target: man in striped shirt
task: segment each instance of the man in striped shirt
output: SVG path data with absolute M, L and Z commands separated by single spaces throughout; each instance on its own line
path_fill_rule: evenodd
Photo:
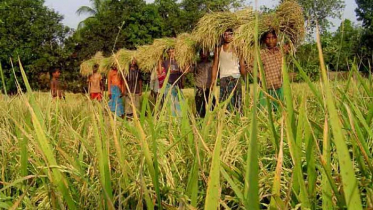
M 136 111 L 140 109 L 140 100 L 142 93 L 142 79 L 141 74 L 135 59 L 131 62 L 128 74 L 126 77 L 125 84 L 126 82 L 125 87 L 127 91 L 125 91 L 125 113 L 127 118 L 130 119 L 133 117 L 133 107 L 134 105 Z

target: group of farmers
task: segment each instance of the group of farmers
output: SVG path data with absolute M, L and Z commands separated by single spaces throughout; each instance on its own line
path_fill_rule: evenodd
M 215 101 L 212 92 L 218 78 L 220 79 L 220 87 L 219 102 L 223 102 L 229 99 L 227 109 L 231 112 L 241 112 L 242 94 L 242 89 L 241 78 L 245 78 L 247 74 L 253 72 L 254 60 L 249 63 L 236 53 L 232 44 L 234 33 L 232 29 L 227 29 L 222 35 L 222 44 L 214 49 L 213 61 L 210 61 L 210 52 L 206 50 L 200 50 L 199 55 L 200 59 L 195 65 L 182 69 L 179 67 L 178 62 L 175 58 L 175 49 L 171 48 L 167 50 L 167 59 L 160 60 L 156 71 L 152 73 L 150 83 L 151 95 L 158 100 L 161 100 L 163 105 L 170 106 L 173 116 L 180 116 L 181 112 L 180 102 L 184 99 L 181 91 L 183 84 L 183 77 L 188 73 L 194 73 L 195 89 L 195 103 L 198 116 L 204 118 L 210 101 L 214 107 Z M 114 64 L 107 75 L 108 85 L 109 104 L 110 110 L 120 117 L 132 118 L 135 111 L 140 110 L 140 100 L 143 88 L 143 77 L 135 59 L 133 59 L 127 74 L 123 76 Z M 265 33 L 261 36 L 260 41 L 263 47 L 260 51 L 260 58 L 263 65 L 264 75 L 258 78 L 264 78 L 266 83 L 267 93 L 277 100 L 283 100 L 282 81 L 282 65 L 283 55 L 287 50 L 285 46 L 283 50 L 279 46 L 276 33 L 273 29 Z M 104 85 L 102 75 L 98 73 L 99 65 L 93 66 L 93 73 L 88 79 L 89 89 L 90 99 L 101 101 L 103 96 Z M 55 69 L 52 73 L 51 88 L 51 93 L 54 98 L 63 98 L 64 94 L 58 80 L 60 73 L 59 69 Z M 260 98 L 260 104 L 263 106 L 267 103 L 264 95 L 261 91 Z M 272 109 L 277 110 L 279 105 L 272 101 Z M 170 103 L 163 103 L 165 98 L 169 93 Z M 163 86 L 165 91 L 162 96 L 160 92 Z

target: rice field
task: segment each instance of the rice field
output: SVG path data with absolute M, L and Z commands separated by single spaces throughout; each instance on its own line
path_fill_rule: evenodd
M 192 89 L 184 90 L 185 101 L 182 105 L 183 115 L 178 118 L 172 117 L 169 107 L 153 103 L 148 94 L 143 95 L 141 110 L 132 122 L 113 117 L 105 103 L 91 102 L 86 95 L 67 94 L 66 101 L 52 101 L 48 93 L 30 92 L 13 97 L 0 96 L 0 208 L 9 209 L 220 209 L 357 209 L 373 207 L 372 172 L 372 144 L 373 94 L 372 81 L 351 74 L 347 82 L 331 81 L 327 90 L 325 82 L 295 84 L 285 83 L 285 102 L 277 113 L 269 114 L 267 109 L 256 109 L 253 85 L 246 87 L 244 93 L 244 111 L 242 116 L 226 113 L 223 103 L 207 114 L 205 119 L 196 118 L 194 114 L 194 93 Z M 330 109 L 330 100 L 335 109 Z
M 258 38 L 258 14 L 256 14 L 255 37 L 254 83 L 243 88 L 243 113 L 226 113 L 227 102 L 222 102 L 202 119 L 195 117 L 193 90 L 184 90 L 185 99 L 181 104 L 182 115 L 177 117 L 172 116 L 169 104 L 170 94 L 166 98 L 162 107 L 159 100 L 155 103 L 147 93 L 143 95 L 141 108 L 130 122 L 117 118 L 108 110 L 107 101 L 101 103 L 90 101 L 86 95 L 67 94 L 66 100 L 52 100 L 48 94 L 32 91 L 20 62 L 19 66 L 28 92 L 14 96 L 0 95 L 0 208 L 8 209 L 213 209 L 373 209 L 372 157 L 373 131 L 373 78 L 362 78 L 357 71 L 357 66 L 352 66 L 347 81 L 329 81 L 318 35 L 318 43 L 322 80 L 312 83 L 295 59 L 294 63 L 305 83 L 300 84 L 290 83 L 289 74 L 285 61 L 282 70 L 285 101 L 280 102 L 280 108 L 275 114 L 270 107 L 258 107 L 258 96 L 262 89 L 258 84 L 258 75 L 265 75 L 260 65 Z M 265 79 L 261 78 L 263 89 L 266 89 Z M 267 95 L 266 101 L 277 100 Z

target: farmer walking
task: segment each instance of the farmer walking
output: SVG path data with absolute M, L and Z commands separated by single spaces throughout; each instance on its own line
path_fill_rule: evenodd
M 274 30 L 270 30 L 262 35 L 261 39 L 261 43 L 265 45 L 265 48 L 260 51 L 261 60 L 263 65 L 264 75 L 267 90 L 266 90 L 269 95 L 278 100 L 281 101 L 283 100 L 283 89 L 282 84 L 283 86 L 282 73 L 282 64 L 283 54 L 278 46 L 277 34 Z M 259 97 L 260 99 L 260 106 L 263 107 L 267 106 L 267 100 L 262 90 Z M 277 111 L 280 105 L 276 102 L 271 100 L 271 104 L 273 111 Z M 288 52 L 288 47 L 287 44 L 284 48 L 284 52 Z
M 211 89 L 210 91 L 212 77 L 211 79 L 212 69 L 212 63 L 209 59 L 209 51 L 200 50 L 199 54 L 200 56 L 200 60 L 197 64 L 194 70 L 195 86 L 196 86 L 195 95 L 195 102 L 196 108 L 198 115 L 202 118 L 204 118 L 206 114 L 206 109 L 208 105 L 208 103 L 210 99 Z M 215 103 L 215 98 L 212 98 L 213 107 Z
M 245 76 L 246 72 L 244 60 L 237 55 L 234 50 L 232 45 L 233 37 L 233 29 L 227 29 L 223 35 L 223 44 L 215 49 L 213 66 L 212 69 L 212 86 L 214 86 L 217 78 L 218 72 L 220 73 L 220 92 L 219 101 L 222 102 L 227 100 L 231 94 L 233 94 L 231 99 L 228 105 L 228 110 L 233 111 L 235 110 L 239 112 L 241 111 L 242 95 L 242 90 L 240 79 L 241 76 Z
M 101 101 L 102 99 L 103 88 L 102 77 L 100 73 L 98 73 L 99 64 L 95 64 L 93 68 L 93 74 L 88 78 L 89 85 L 88 90 L 89 88 L 90 99 L 93 100 Z
M 119 117 L 124 117 L 124 109 L 123 104 L 122 97 L 124 94 L 124 84 L 123 79 L 119 71 L 118 71 L 116 66 L 112 66 L 111 69 L 108 74 L 108 92 L 110 101 L 109 102 L 109 106 L 111 111 L 115 113 Z
M 168 81 L 163 81 L 168 83 L 166 84 L 162 84 L 161 78 L 159 81 L 160 85 L 166 85 L 165 90 L 165 92 L 163 98 L 165 99 L 170 92 L 171 96 L 171 111 L 173 116 L 180 116 L 181 114 L 181 108 L 180 103 L 182 99 L 183 101 L 183 96 L 181 91 L 182 85 L 182 80 L 183 72 L 182 70 L 175 59 L 175 48 L 171 48 L 167 50 L 168 58 L 164 60 L 159 62 L 158 67 L 158 75 L 163 75 L 164 78 L 169 72 L 169 76 Z M 184 72 L 186 72 L 190 69 L 188 69 Z
M 53 68 L 51 72 L 52 80 L 51 78 L 50 86 L 51 94 L 53 99 L 57 98 L 60 99 L 65 99 L 65 95 L 63 86 L 60 81 L 59 79 L 61 74 L 61 72 L 60 68 Z
M 127 118 L 129 119 L 133 118 L 133 107 L 134 105 L 136 111 L 140 109 L 140 100 L 142 93 L 142 83 L 143 83 L 140 71 L 135 59 L 133 59 L 130 65 L 129 72 L 127 76 L 126 77 L 125 84 L 126 82 L 125 89 L 126 89 L 125 94 L 125 113 Z

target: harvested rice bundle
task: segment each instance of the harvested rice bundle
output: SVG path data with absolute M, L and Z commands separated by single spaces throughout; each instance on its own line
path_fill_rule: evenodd
M 302 7 L 297 2 L 292 0 L 288 0 L 279 5 L 278 9 L 276 11 L 276 16 L 278 21 L 279 27 L 279 31 L 287 36 L 292 42 L 292 43 L 296 45 L 304 39 L 305 35 L 305 26 L 304 28 L 305 23 L 303 13 Z
M 99 68 L 99 72 L 105 74 L 107 74 L 110 70 L 113 65 L 115 65 L 115 62 L 113 56 L 109 56 L 111 57 L 107 57 L 102 59 L 101 60 Z
M 129 66 L 132 61 L 135 57 L 135 51 L 125 49 L 121 49 L 114 55 L 112 57 L 114 64 L 119 68 L 117 69 L 124 72 L 124 74 L 127 74 L 129 70 Z
M 198 58 L 197 49 L 197 44 L 194 37 L 190 34 L 186 33 L 183 33 L 178 36 L 176 40 L 175 47 L 175 51 L 176 55 L 175 56 L 178 63 L 181 69 L 185 69 L 190 66 L 196 63 Z
M 291 0 L 283 3 L 279 5 L 278 9 L 274 13 L 260 14 L 259 21 L 259 25 L 258 34 L 260 38 L 265 32 L 272 30 L 276 32 L 280 39 L 283 37 L 290 40 L 290 45 L 293 49 L 304 37 L 305 32 L 304 25 L 304 20 L 303 16 L 302 9 L 299 4 Z M 235 31 L 234 44 L 237 53 L 241 56 L 243 56 L 246 61 L 250 61 L 253 55 L 254 49 L 255 22 L 254 18 L 253 20 L 249 21 L 242 25 Z
M 251 7 L 242 10 L 234 13 L 230 12 L 218 12 L 207 14 L 199 20 L 195 29 L 193 32 L 193 36 L 195 36 L 198 43 L 205 49 L 213 49 L 221 43 L 221 39 L 222 35 L 227 29 L 231 29 L 235 30 L 244 24 L 254 19 L 255 18 L 254 13 Z
M 156 39 L 152 45 L 139 46 L 137 52 L 135 56 L 138 63 L 139 67 L 142 71 L 149 72 L 150 72 L 157 66 L 160 59 L 167 57 L 167 50 L 171 48 L 175 48 L 175 39 L 173 38 L 164 38 L 160 39 Z
M 90 60 L 83 61 L 80 66 L 80 73 L 81 75 L 86 77 L 92 74 L 93 72 L 93 67 L 95 64 L 94 60 L 90 59 Z
M 90 59 L 86 61 L 82 62 L 82 64 L 80 66 L 80 71 L 81 75 L 85 76 L 89 76 L 89 75 L 93 74 L 93 68 L 96 64 L 100 65 L 101 61 L 104 57 L 102 52 L 99 51 Z
M 253 55 L 255 40 L 254 42 L 255 36 L 255 20 L 251 20 L 253 21 L 248 21 L 247 23 L 240 26 L 234 33 L 234 37 L 233 44 L 235 51 L 239 56 L 239 57 L 243 57 L 245 61 L 250 61 Z

